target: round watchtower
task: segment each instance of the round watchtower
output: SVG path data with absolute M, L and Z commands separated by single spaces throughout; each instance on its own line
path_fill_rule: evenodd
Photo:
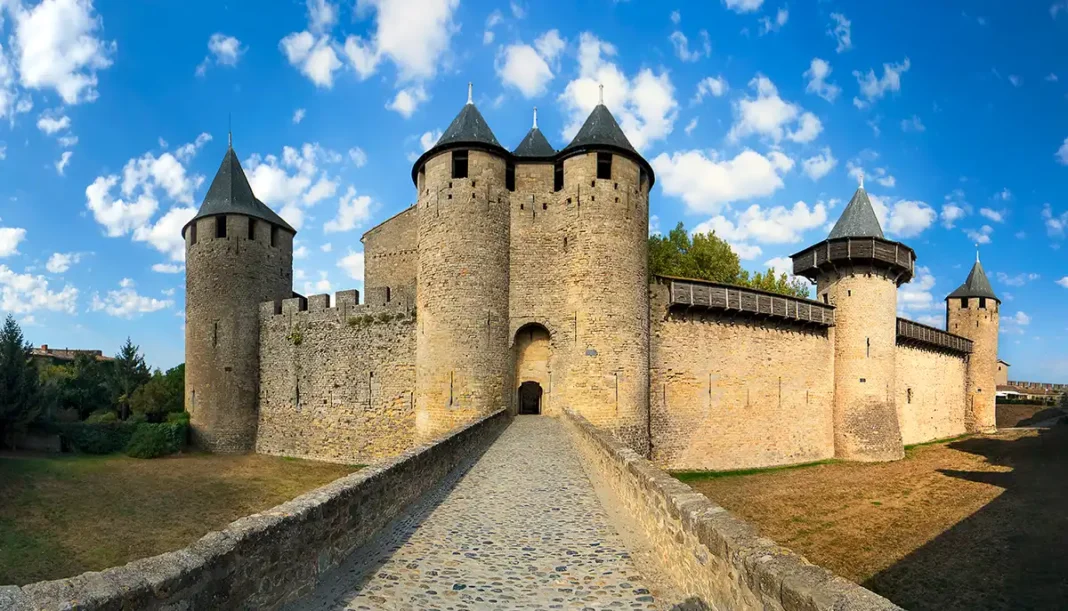
M 239 453 L 254 450 L 257 425 L 259 389 L 259 303 L 291 297 L 293 228 L 255 197 L 235 153 L 230 146 L 197 214 L 182 229 L 186 252 L 186 332 L 185 407 L 190 414 L 194 445 L 215 453 Z
M 415 162 L 412 176 L 418 190 L 418 237 L 416 379 L 416 431 L 425 439 L 510 404 L 512 367 L 509 346 L 508 312 L 509 298 L 509 209 L 505 180 L 508 152 L 502 148 L 470 98 L 436 144 Z
M 993 432 L 996 428 L 996 386 L 1000 299 L 996 296 L 984 271 L 977 254 L 976 261 L 965 282 L 946 297 L 947 307 L 947 331 L 971 339 L 973 343 L 973 349 L 969 357 L 967 368 L 965 426 L 969 433 Z
M 902 439 L 895 405 L 896 309 L 898 287 L 913 278 L 916 253 L 905 245 L 885 239 L 867 194 L 861 184 L 826 240 L 792 256 L 794 273 L 817 282 L 818 299 L 835 307 L 835 325 L 832 330 L 835 349 L 834 373 L 835 377 L 834 420 L 835 455 L 839 458 L 864 461 L 896 460 L 904 457 Z
M 556 160 L 557 190 L 562 192 L 567 212 L 562 242 L 566 292 L 566 312 L 572 319 L 563 323 L 575 335 L 563 386 L 565 403 L 596 425 L 613 430 L 617 437 L 645 456 L 649 450 L 649 374 L 648 197 L 654 175 L 648 162 L 635 150 L 604 103 L 597 104 L 571 143 L 559 152 Z

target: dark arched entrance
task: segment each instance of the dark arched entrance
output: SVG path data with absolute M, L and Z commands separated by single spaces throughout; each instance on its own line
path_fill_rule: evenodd
M 518 390 L 518 413 L 522 415 L 525 414 L 536 415 L 541 413 L 541 406 L 542 390 L 541 385 L 536 382 L 530 381 L 526 381 L 521 384 Z

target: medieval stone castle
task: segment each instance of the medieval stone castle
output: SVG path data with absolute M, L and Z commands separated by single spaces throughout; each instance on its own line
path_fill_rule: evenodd
M 977 260 L 965 283 L 947 297 L 947 332 L 896 317 L 897 287 L 913 278 L 916 253 L 906 245 L 886 239 L 862 185 L 827 238 L 793 256 L 794 273 L 816 282 L 816 300 L 798 299 L 736 286 L 680 278 L 650 277 L 646 259 L 652 167 L 631 145 L 608 109 L 598 104 L 571 143 L 557 152 L 535 125 L 512 152 L 502 147 L 470 99 L 442 136 L 412 167 L 416 203 L 363 235 L 366 290 L 304 297 L 292 292 L 293 228 L 255 197 L 231 146 L 197 214 L 183 229 L 187 259 L 186 316 L 186 400 L 196 443 L 212 451 L 265 453 L 355 463 L 388 456 L 499 409 L 552 416 L 569 407 L 667 469 L 732 469 L 807 462 L 833 457 L 868 461 L 901 459 L 904 445 L 993 429 L 1000 303 Z

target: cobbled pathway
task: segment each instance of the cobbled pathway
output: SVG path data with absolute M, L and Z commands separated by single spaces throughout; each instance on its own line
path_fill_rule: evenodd
M 561 422 L 544 416 L 518 416 L 483 456 L 455 484 L 428 498 L 369 545 L 353 554 L 317 591 L 293 606 L 292 610 L 533 609 L 660 609 L 617 532 L 613 527 L 581 465 Z

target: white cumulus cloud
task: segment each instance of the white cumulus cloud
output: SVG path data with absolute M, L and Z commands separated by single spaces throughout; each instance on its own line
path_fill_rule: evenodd
M 770 195 L 784 186 L 782 175 L 789 171 L 794 163 L 780 153 L 774 152 L 766 156 L 748 149 L 729 159 L 721 159 L 717 155 L 698 150 L 676 152 L 671 154 L 662 153 L 651 161 L 665 195 L 682 199 L 690 212 L 717 214 L 728 203 Z
M 370 218 L 373 201 L 369 196 L 363 195 L 357 196 L 355 188 L 350 185 L 345 194 L 340 198 L 337 216 L 323 225 L 323 232 L 328 233 L 349 231 L 367 222 Z
M 851 31 L 852 22 L 840 13 L 831 13 L 830 16 L 833 22 L 833 27 L 827 32 L 830 36 L 834 37 L 837 43 L 836 52 L 841 53 L 852 48 Z
M 93 294 L 90 306 L 90 311 L 103 311 L 109 315 L 122 318 L 131 319 L 139 314 L 154 312 L 171 307 L 175 302 L 171 299 L 157 299 L 141 295 L 136 292 L 135 284 L 130 278 L 124 278 L 120 283 L 120 289 L 107 291 L 106 295 L 102 297 L 97 293 Z
M 808 79 L 806 87 L 806 92 L 815 94 L 829 102 L 833 102 L 841 92 L 841 88 L 835 84 L 826 82 L 832 71 L 829 62 L 819 58 L 815 58 L 811 61 L 809 70 L 805 71 L 802 75 Z
M 731 140 L 736 142 L 745 136 L 758 135 L 769 139 L 778 144 L 783 138 L 800 143 L 812 142 L 822 130 L 822 123 L 813 113 L 804 111 L 799 105 L 783 100 L 771 80 L 759 74 L 748 83 L 756 91 L 756 97 L 746 97 L 734 103 L 736 119 L 728 135 Z
M 802 161 L 802 170 L 811 180 L 816 181 L 830 173 L 837 164 L 837 160 L 833 155 L 829 147 L 825 147 L 820 154 L 813 156 Z
M 863 109 L 885 96 L 889 92 L 899 92 L 901 87 L 901 75 L 909 70 L 911 65 L 910 60 L 906 57 L 903 62 L 895 64 L 883 63 L 883 77 L 878 77 L 873 69 L 869 69 L 866 74 L 859 71 L 852 72 L 857 80 L 863 100 L 858 97 L 854 97 L 854 105 Z
M 347 255 L 339 260 L 337 266 L 346 272 L 347 275 L 354 280 L 363 281 L 364 277 L 364 252 L 356 252 L 349 250 Z

